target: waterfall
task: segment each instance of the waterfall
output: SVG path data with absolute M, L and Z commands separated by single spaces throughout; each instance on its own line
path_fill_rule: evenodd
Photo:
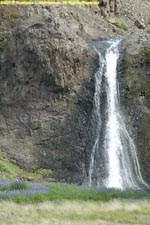
M 88 180 L 89 186 L 95 185 L 110 188 L 117 188 L 121 189 L 132 188 L 138 189 L 142 185 L 147 186 L 143 179 L 141 173 L 136 150 L 136 147 L 129 133 L 125 123 L 125 118 L 120 108 L 119 93 L 119 87 L 117 79 L 117 65 L 119 57 L 119 46 L 122 39 L 116 39 L 94 43 L 94 50 L 98 53 L 99 57 L 99 69 L 95 75 L 95 87 L 94 104 L 93 115 L 96 121 L 95 126 L 95 134 L 94 141 L 91 153 Z

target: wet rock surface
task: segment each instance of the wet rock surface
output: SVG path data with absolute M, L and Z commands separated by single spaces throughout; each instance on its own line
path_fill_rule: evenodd
M 150 35 L 146 35 L 138 37 L 135 36 L 129 37 L 125 40 L 124 45 L 124 54 L 122 62 L 121 80 L 121 97 L 124 113 L 125 111 L 127 116 L 129 114 L 127 123 L 131 125 L 132 129 L 129 131 L 131 132 L 137 147 L 138 155 L 141 168 L 142 176 L 143 174 L 144 179 L 150 183 L 150 176 L 149 178 L 150 170 L 150 125 L 149 127 L 150 121 Z

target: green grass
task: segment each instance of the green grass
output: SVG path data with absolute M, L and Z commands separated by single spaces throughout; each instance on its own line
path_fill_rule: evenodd
M 8 186 L 0 186 L 0 191 L 4 191 L 19 190 L 28 190 L 29 188 L 29 187 L 26 182 L 15 181 L 13 182 Z
M 116 26 L 124 33 L 127 31 L 128 31 L 128 27 L 124 20 L 121 18 L 117 17 L 113 17 L 109 19 L 110 22 Z
M 39 181 L 44 181 L 42 180 L 50 181 L 53 179 L 49 178 L 52 173 L 53 172 L 49 169 L 34 169 L 34 171 L 32 172 L 28 172 L 22 169 L 18 166 L 15 164 L 15 160 L 14 162 L 10 162 L 7 158 L 5 154 L 5 153 L 0 150 L 0 177 L 6 179 L 11 180 L 20 179 L 34 182 Z
M 115 25 L 121 29 L 121 30 L 125 32 L 126 31 L 128 30 L 128 27 L 126 23 L 120 18 L 116 18 L 115 21 L 116 19 Z
M 112 189 L 107 190 L 103 191 L 97 191 L 96 189 L 92 188 L 81 188 L 74 185 L 66 184 L 51 184 L 50 186 L 50 190 L 46 193 L 38 193 L 32 196 L 24 195 L 6 196 L 0 196 L 1 200 L 13 201 L 17 203 L 21 203 L 25 204 L 30 203 L 36 203 L 48 201 L 57 201 L 68 200 L 73 201 L 71 200 L 85 201 L 106 202 L 115 199 L 131 199 L 135 200 L 140 199 L 150 199 L 150 194 L 142 192 L 131 190 L 125 191 L 123 192 L 118 190 Z
M 4 202 L 0 203 L 1 213 L 0 211 L 1 221 L 2 225 L 14 225 L 18 224 L 35 225 L 97 225 L 143 225 L 149 225 L 150 217 L 150 201 L 141 201 L 137 202 L 114 200 L 106 203 L 100 202 L 86 201 L 79 201 L 48 202 L 37 204 L 20 205 L 15 203 L 9 202 Z
M 3 225 L 11 225 L 20 224 L 33 225 L 35 224 L 42 225 L 102 225 L 100 224 L 109 225 L 149 225 L 150 217 L 150 194 L 138 191 L 130 190 L 123 192 L 113 189 L 102 191 L 98 191 L 93 188 L 78 187 L 75 185 L 55 183 L 51 183 L 49 188 L 50 188 L 48 193 L 38 193 L 33 196 L 21 195 L 17 195 L 13 197 L 1 197 L 0 206 L 1 210 L 0 215 L 1 219 Z
M 115 25 L 121 29 L 121 30 L 126 31 L 128 30 L 128 27 L 126 23 L 120 18 L 117 18 L 115 19 L 116 21 Z

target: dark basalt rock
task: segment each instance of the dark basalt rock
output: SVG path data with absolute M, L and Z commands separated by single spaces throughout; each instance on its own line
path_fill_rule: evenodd
M 0 25 L 1 30 L 0 39 L 0 149 L 6 152 L 9 159 L 13 160 L 22 168 L 29 171 L 34 171 L 35 168 L 50 168 L 53 172 L 53 176 L 55 180 L 81 183 L 87 174 L 92 143 L 91 118 L 93 106 L 94 84 L 94 73 L 98 67 L 98 58 L 88 45 L 88 41 L 101 39 L 112 35 L 112 31 L 107 22 L 90 11 L 88 7 L 84 6 L 75 7 L 67 6 L 58 7 L 40 6 L 23 7 L 19 8 L 20 19 L 14 22 L 2 21 Z M 131 124 L 132 128 L 131 132 L 137 145 L 143 177 L 150 183 L 150 130 L 149 126 L 150 118 L 150 42 L 150 36 L 146 36 L 128 38 L 125 42 L 123 57 L 119 72 L 120 76 L 120 84 L 122 108 L 127 115 L 129 115 L 127 123 Z
M 122 59 L 120 70 L 120 79 L 121 99 L 123 111 L 128 115 L 128 119 L 127 123 L 132 126 L 131 132 L 137 147 L 138 155 L 142 174 L 145 180 L 150 183 L 150 133 L 150 73 L 150 34 L 145 36 L 135 37 L 133 36 L 126 39 L 124 43 L 124 51 Z
M 53 178 L 60 181 L 75 182 L 82 182 L 85 171 L 85 153 L 90 137 L 90 118 L 93 105 L 94 84 L 93 75 L 98 65 L 98 58 L 92 51 L 88 45 L 88 40 L 85 40 L 85 33 L 80 33 L 79 27 L 80 23 L 75 17 L 79 19 L 77 11 L 73 11 L 72 15 L 68 14 L 69 19 L 65 17 L 66 9 L 55 7 L 52 12 L 50 7 L 36 6 L 27 11 L 30 15 L 25 14 L 22 20 L 9 33 L 7 45 L 0 59 L 0 148 L 7 153 L 7 156 L 15 161 L 22 168 L 29 171 L 33 171 L 37 168 L 50 168 L 53 172 Z M 90 31 L 90 25 L 85 23 Z M 68 24 L 70 19 L 73 24 Z M 101 33 L 97 33 L 100 37 Z

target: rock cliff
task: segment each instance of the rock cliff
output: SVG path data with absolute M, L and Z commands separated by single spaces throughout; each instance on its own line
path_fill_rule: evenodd
M 100 2 L 101 14 L 105 16 L 115 16 L 115 15 L 119 16 L 120 12 L 120 0 L 103 0 L 101 1 Z
M 16 9 L 19 13 L 20 17 L 10 29 L 10 22 L 3 19 L 1 37 L 2 43 L 0 63 L 0 148 L 5 152 L 10 159 L 14 161 L 22 168 L 29 171 L 33 171 L 38 168 L 51 168 L 54 179 L 73 182 L 80 182 L 85 172 L 85 153 L 89 139 L 90 116 L 91 114 L 94 89 L 93 76 L 97 66 L 96 57 L 88 45 L 88 40 L 105 37 L 106 29 L 101 24 L 102 20 L 99 17 L 95 18 L 95 14 L 91 12 L 89 8 L 83 6 L 75 7 L 64 6 L 60 7 L 36 6 L 32 7 Z
M 149 20 L 147 15 L 144 21 L 146 28 L 140 31 L 135 25 L 135 20 L 138 19 L 129 7 L 131 1 L 120 1 L 121 4 L 118 13 L 116 6 L 117 1 L 112 1 L 110 6 L 105 7 L 104 5 L 99 8 L 84 6 L 35 6 L 21 7 L 1 6 L 0 21 L 0 133 L 0 149 L 5 152 L 9 160 L 18 165 L 25 170 L 30 171 L 34 171 L 39 168 L 51 169 L 53 178 L 60 181 L 75 182 L 81 183 L 87 175 L 89 163 L 88 159 L 92 144 L 91 117 L 93 105 L 94 85 L 94 73 L 97 69 L 98 65 L 98 59 L 89 46 L 90 40 L 96 40 L 114 36 L 126 32 L 128 35 L 125 41 L 122 62 L 120 69 L 121 101 L 123 110 L 129 117 L 127 122 L 132 125 L 132 133 L 137 144 L 139 158 L 143 174 L 145 179 L 150 183 L 150 131 L 149 127 L 150 119 L 150 85 L 149 81 L 150 61 L 150 36 L 147 34 L 149 29 Z M 121 13 L 121 18 L 109 20 L 107 16 Z M 108 12 L 106 16 L 101 16 L 101 8 Z M 138 18 L 142 20 L 144 14 L 142 10 Z M 125 20 L 128 28 L 123 29 Z M 148 4 L 143 0 L 144 8 Z
M 127 113 L 128 117 L 128 124 L 132 125 L 132 129 L 131 132 L 136 144 L 142 173 L 144 178 L 150 183 L 150 175 L 149 177 L 150 171 L 150 35 L 144 35 L 146 36 L 135 37 L 137 36 L 129 37 L 125 40 L 124 47 L 125 47 L 124 54 L 122 62 L 122 69 L 120 74 L 121 78 L 121 95 L 123 110 Z

